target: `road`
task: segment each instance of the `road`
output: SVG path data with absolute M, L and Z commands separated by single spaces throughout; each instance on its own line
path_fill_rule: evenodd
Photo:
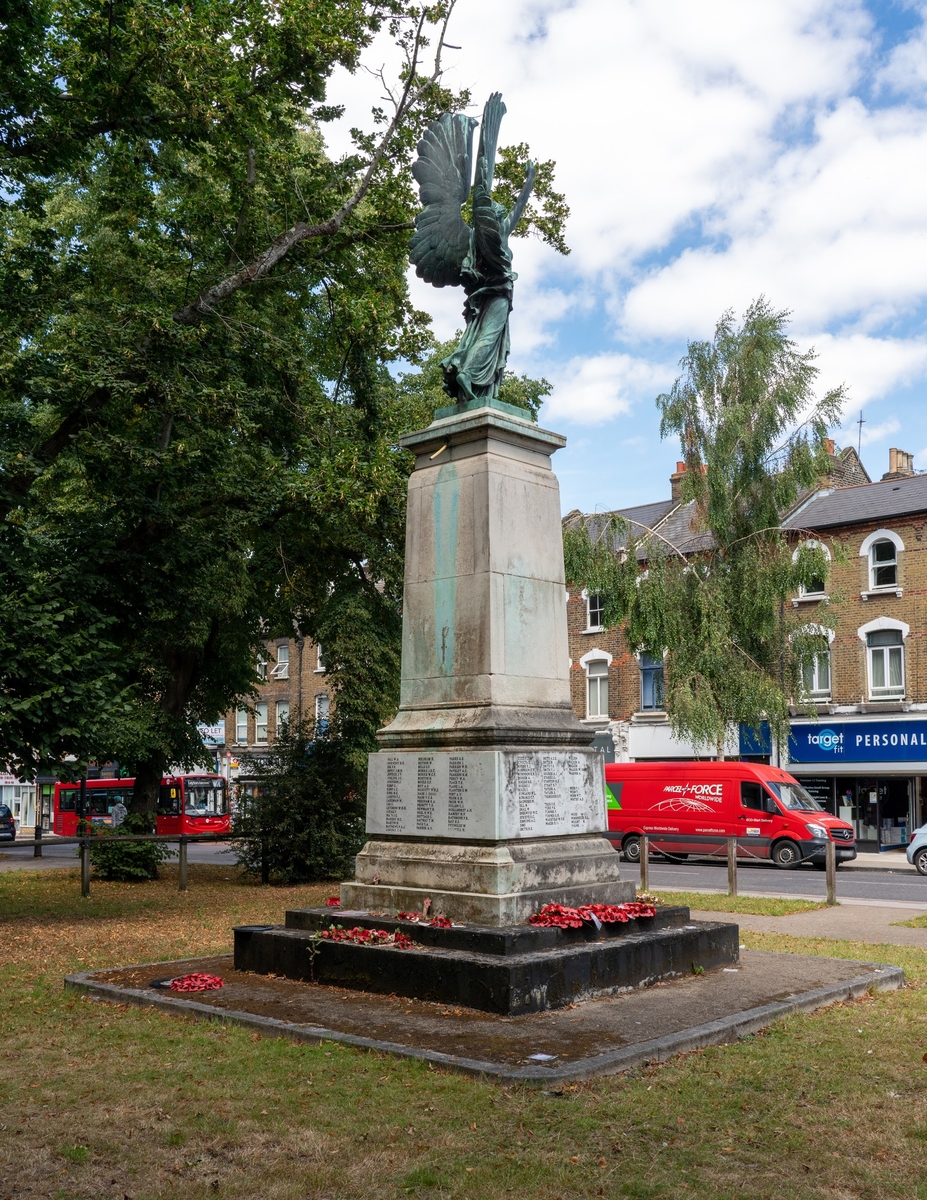
M 837 872 L 838 897 L 884 902 L 921 903 L 927 908 L 927 877 L 899 870 L 856 870 L 844 868 Z M 766 863 L 740 863 L 738 870 L 738 890 L 745 894 L 787 895 L 822 899 L 826 896 L 824 872 L 805 867 L 790 871 L 780 870 Z M 665 864 L 655 857 L 650 862 L 650 886 L 652 891 L 668 890 L 727 891 L 726 860 L 715 861 L 691 860 L 684 864 Z M 12 844 L 0 843 L 0 871 L 20 869 L 49 869 L 76 865 L 76 847 L 44 842 L 42 859 L 34 859 L 31 838 Z M 188 862 L 193 863 L 214 863 L 236 869 L 230 845 L 223 843 L 191 843 L 188 848 Z M 639 882 L 638 866 L 622 862 L 622 876 Z
M 14 843 L 0 842 L 0 871 L 23 869 L 46 869 L 78 866 L 77 846 L 72 844 L 57 845 L 52 841 L 44 841 L 42 859 L 33 858 L 33 842 L 31 837 Z M 235 867 L 235 861 L 229 843 L 190 843 L 188 847 L 188 863 L 213 863 Z
M 893 902 L 922 902 L 927 910 L 927 877 L 910 872 L 885 870 L 854 870 L 846 867 L 837 871 L 837 897 Z M 744 894 L 786 895 L 825 899 L 825 873 L 809 866 L 788 871 L 779 869 L 767 863 L 738 863 L 738 891 Z M 727 891 L 727 859 L 719 861 L 691 860 L 684 864 L 666 864 L 653 857 L 650 863 L 650 890 L 658 893 L 662 889 L 703 891 L 708 890 Z M 639 883 L 639 868 L 635 865 L 622 863 L 622 875 Z

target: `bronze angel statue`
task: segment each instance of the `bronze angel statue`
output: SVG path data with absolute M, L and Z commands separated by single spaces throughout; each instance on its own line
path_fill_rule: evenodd
M 418 157 L 412 168 L 424 208 L 416 219 L 416 230 L 410 242 L 410 259 L 420 277 L 437 287 L 462 286 L 466 292 L 464 333 L 455 351 L 442 362 L 445 391 L 459 403 L 497 400 L 509 351 L 509 320 L 515 275 L 508 240 L 525 210 L 535 179 L 535 165 L 528 163 L 525 183 L 511 211 L 491 198 L 499 127 L 506 109 L 499 92 L 492 94 L 484 109 L 475 174 L 473 181 L 472 142 L 476 119 L 462 114 L 445 113 L 429 126 L 418 146 Z M 461 211 L 471 194 L 472 179 L 472 226 L 466 225 Z

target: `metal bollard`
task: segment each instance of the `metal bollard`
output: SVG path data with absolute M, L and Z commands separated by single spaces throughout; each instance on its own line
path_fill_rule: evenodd
M 837 905 L 836 886 L 836 848 L 834 843 L 829 837 L 826 847 L 826 902 L 828 906 Z
M 81 893 L 83 897 L 89 897 L 90 893 L 90 865 L 89 848 L 90 850 L 89 838 L 85 837 L 82 841 L 80 847 L 81 877 Z
M 187 891 L 187 837 L 181 836 L 179 842 L 179 890 L 183 891 Z
M 738 893 L 737 886 L 737 837 L 727 838 L 728 891 L 728 895 L 736 897 Z
M 643 892 L 649 892 L 649 837 L 645 834 L 640 837 L 640 890 Z
M 38 816 L 34 830 L 34 847 L 33 858 L 42 858 L 42 831 L 41 818 Z

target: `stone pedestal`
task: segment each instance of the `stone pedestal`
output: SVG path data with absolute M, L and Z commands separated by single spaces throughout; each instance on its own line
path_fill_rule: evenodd
M 487 407 L 452 414 L 401 440 L 418 457 L 409 485 L 403 621 L 402 684 L 398 716 L 378 735 L 382 750 L 370 758 L 367 806 L 368 843 L 357 859 L 356 880 L 342 885 L 343 905 L 364 910 L 421 909 L 426 898 L 453 918 L 492 927 L 522 922 L 546 903 L 619 902 L 633 897 L 633 884 L 620 881 L 618 857 L 603 835 L 606 828 L 603 758 L 589 748 L 594 733 L 575 718 L 571 706 L 559 494 L 549 458 L 566 440 L 514 414 Z

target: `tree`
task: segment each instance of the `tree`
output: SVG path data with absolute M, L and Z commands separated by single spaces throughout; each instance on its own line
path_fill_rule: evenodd
M 167 763 L 192 765 L 202 754 L 196 721 L 214 719 L 252 693 L 259 645 L 276 630 L 317 634 L 340 662 L 338 614 L 375 615 L 377 647 L 387 645 L 399 617 L 391 555 L 401 544 L 408 456 L 395 441 L 414 416 L 411 398 L 399 396 L 389 365 L 427 353 L 426 318 L 409 304 L 405 278 L 407 241 L 416 206 L 409 167 L 421 126 L 439 112 L 468 102 L 440 86 L 442 38 L 452 3 L 427 6 L 369 0 L 216 0 L 215 4 L 118 0 L 96 6 L 20 0 L 0 28 L 0 61 L 10 69 L 3 82 L 0 212 L 0 650 L 0 759 L 21 772 L 116 757 L 136 774 L 135 811 L 153 813 L 159 779 Z M 357 70 L 360 51 L 385 23 L 406 52 L 405 68 L 371 131 L 355 131 L 356 152 L 337 162 L 326 155 L 320 129 L 336 112 L 325 104 L 325 83 L 336 66 Z M 360 704 L 357 722 L 374 720 Z
M 729 310 L 718 323 L 713 342 L 692 341 L 681 363 L 682 373 L 669 393 L 658 396 L 662 436 L 678 435 L 686 465 L 682 500 L 692 502 L 692 523 L 681 546 L 652 533 L 631 540 L 619 558 L 610 550 L 616 529 L 603 529 L 595 542 L 584 527 L 566 532 L 567 577 L 605 595 L 605 622 L 624 625 L 629 647 L 665 655 L 665 703 L 673 731 L 722 756 L 730 723 L 744 722 L 757 730 L 765 720 L 780 741 L 789 735 L 789 698 L 802 696 L 802 667 L 819 648 L 820 631 L 806 628 L 789 600 L 799 586 L 827 574 L 823 550 L 802 546 L 793 560 L 793 549 L 779 525 L 782 517 L 828 468 L 825 433 L 838 417 L 844 396 L 843 386 L 814 400 L 815 352 L 800 353 L 786 333 L 789 315 L 761 298 L 750 305 L 739 328 Z
M 236 849 L 238 860 L 248 874 L 278 883 L 289 884 L 344 878 L 350 871 L 350 860 L 364 843 L 365 771 L 358 771 L 335 728 L 322 731 L 305 722 L 288 722 L 265 754 L 253 761 L 250 768 L 257 781 L 257 794 L 249 799 L 236 821 L 236 831 L 243 836 Z

